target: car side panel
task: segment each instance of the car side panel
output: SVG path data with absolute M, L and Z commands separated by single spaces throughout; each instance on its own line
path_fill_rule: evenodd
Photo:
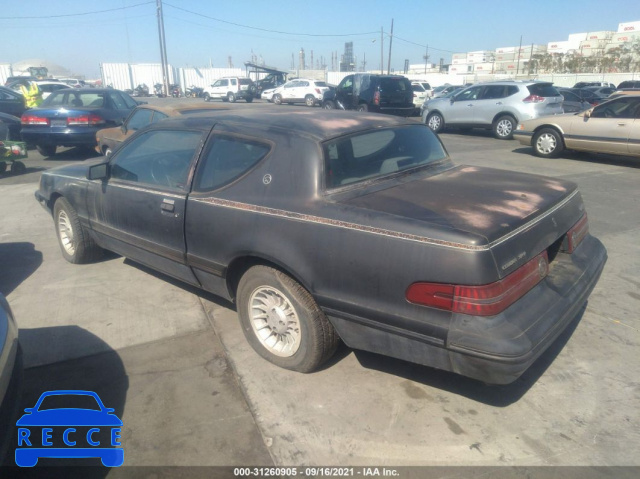
M 628 151 L 628 144 L 630 133 L 634 120 L 630 119 L 598 118 L 589 118 L 576 116 L 577 121 L 572 122 L 570 131 L 565 136 L 566 144 L 568 148 L 597 152 L 617 154 L 626 154 Z

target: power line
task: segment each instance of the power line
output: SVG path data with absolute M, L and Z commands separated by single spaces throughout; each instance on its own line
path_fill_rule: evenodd
M 397 36 L 398 35 L 394 35 L 394 38 L 401 41 L 418 46 L 425 48 L 428 46 L 424 44 L 421 44 L 408 40 L 402 38 Z M 455 53 L 454 51 L 437 48 L 430 46 L 429 45 L 429 49 L 434 50 L 450 53 Z
M 34 19 L 43 19 L 56 18 L 69 17 L 82 16 L 123 10 L 137 7 L 142 5 L 146 5 L 156 3 L 152 1 L 148 1 L 133 5 L 103 10 L 77 13 L 67 14 L 54 15 L 36 16 L 22 16 L 4 17 L 0 17 L 0 20 L 11 20 Z
M 178 10 L 211 20 L 219 22 L 244 28 L 273 33 L 298 36 L 321 37 L 344 37 L 366 35 L 376 34 L 379 32 L 364 32 L 358 33 L 336 34 L 321 34 L 299 33 L 287 32 L 250 26 L 224 20 L 213 17 L 176 6 L 166 2 L 163 3 L 165 5 Z

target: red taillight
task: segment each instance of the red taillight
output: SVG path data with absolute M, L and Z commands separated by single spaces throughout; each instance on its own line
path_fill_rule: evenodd
M 417 98 L 418 96 L 415 92 L 413 95 L 414 98 Z
M 374 92 L 373 100 L 373 104 L 378 105 L 380 104 L 380 93 L 381 92 L 378 91 Z
M 545 97 L 537 96 L 539 95 L 534 95 L 532 94 L 523 99 L 522 101 L 526 103 L 539 103 L 545 101 Z
M 315 88 L 315 92 L 318 94 L 322 94 L 322 92 L 319 88 Z
M 566 253 L 572 254 L 577 247 L 587 235 L 589 231 L 588 219 L 586 212 L 581 218 L 567 233 L 563 242 L 561 250 Z
M 80 125 L 89 126 L 104 124 L 105 120 L 101 117 L 97 115 L 93 114 L 84 114 L 79 116 L 67 118 L 67 126 L 76 126 Z
M 493 316 L 503 311 L 523 296 L 542 280 L 548 273 L 549 268 L 546 250 L 515 271 L 501 280 L 490 284 L 478 286 L 452 285 L 433 283 L 414 283 L 407 289 L 406 298 L 409 302 L 417 304 L 459 313 L 480 316 Z
M 35 115 L 26 113 L 21 116 L 21 125 L 49 125 L 49 119 L 44 117 L 39 117 Z

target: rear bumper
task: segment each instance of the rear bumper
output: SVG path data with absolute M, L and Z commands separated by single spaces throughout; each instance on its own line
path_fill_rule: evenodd
M 492 384 L 509 384 L 523 374 L 569 325 L 581 310 L 598 280 L 606 262 L 607 256 L 604 246 L 594 237 L 588 235 L 572 255 L 559 254 L 552 263 L 550 274 L 522 298 L 498 315 L 490 317 L 481 317 L 459 314 L 452 314 L 446 344 L 438 345 L 421 338 L 416 332 L 385 329 L 371 326 L 371 321 L 357 322 L 328 312 L 331 320 L 346 344 L 352 348 L 365 350 L 453 372 Z
M 21 134 L 24 141 L 31 144 L 65 146 L 85 146 L 93 148 L 96 146 L 96 128 L 81 132 L 66 130 L 58 132 L 46 131 L 30 131 L 23 128 Z
M 412 116 L 415 110 L 413 103 L 409 106 L 403 107 L 389 107 L 383 106 L 379 107 L 378 112 L 380 113 L 393 115 L 400 116 Z

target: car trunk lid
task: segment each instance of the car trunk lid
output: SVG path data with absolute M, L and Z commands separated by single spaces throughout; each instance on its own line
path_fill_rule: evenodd
M 469 233 L 471 238 L 484 237 L 483 246 L 492 250 L 497 264 L 499 276 L 504 276 L 556 242 L 580 219 L 584 212 L 582 200 L 574 183 L 546 177 L 494 169 L 469 166 L 459 166 L 442 173 L 406 183 L 395 183 L 388 188 L 343 199 L 343 203 L 404 218 L 414 224 L 418 222 L 443 229 Z

